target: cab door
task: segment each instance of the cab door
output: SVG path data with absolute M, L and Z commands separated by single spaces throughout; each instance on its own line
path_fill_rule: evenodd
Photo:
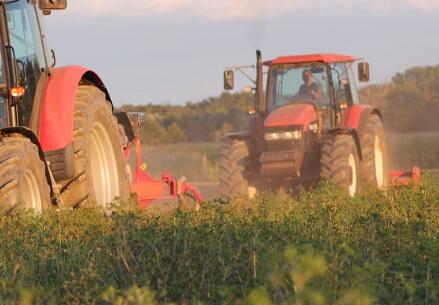
M 37 8 L 33 1 L 24 0 L 12 1 L 6 4 L 6 14 L 9 42 L 13 48 L 19 69 L 19 74 L 20 85 L 26 89 L 26 93 L 20 100 L 17 106 L 18 120 L 18 125 L 30 127 L 36 133 L 38 132 L 37 128 L 38 117 L 39 109 L 33 109 L 39 106 L 44 88 L 47 80 L 49 71 L 47 63 L 47 56 L 43 44 L 43 36 L 41 30 L 41 25 L 38 16 Z
M 11 84 L 9 75 L 8 71 L 7 54 L 8 51 L 5 47 L 6 44 L 3 42 L 7 41 L 7 36 L 5 14 L 5 4 L 0 4 L 0 68 L 0 129 L 12 126 L 9 121 L 9 101 L 10 97 L 9 90 Z
M 347 111 L 350 106 L 355 103 L 352 95 L 350 79 L 347 67 L 345 62 L 339 62 L 331 65 L 331 74 L 333 94 L 334 98 L 335 114 L 335 125 L 338 126 L 344 122 L 347 115 Z
M 0 53 L 0 129 L 4 128 L 9 127 L 8 114 L 8 101 L 9 93 L 8 84 L 6 80 L 5 62 L 4 59 L 4 50 L 2 47 L 2 51 Z

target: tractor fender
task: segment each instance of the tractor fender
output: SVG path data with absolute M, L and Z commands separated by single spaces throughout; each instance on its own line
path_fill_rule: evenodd
M 39 156 L 42 161 L 43 161 L 45 168 L 45 174 L 50 190 L 52 201 L 55 200 L 56 196 L 55 195 L 49 167 L 45 157 L 44 152 L 37 137 L 32 130 L 26 127 L 9 127 L 7 128 L 3 128 L 0 132 L 3 134 L 20 134 L 29 139 L 38 149 Z M 52 203 L 57 204 L 57 201 Z
M 382 121 L 382 115 L 378 109 L 368 105 L 353 105 L 349 110 L 344 126 L 345 127 L 354 129 L 357 133 L 361 139 L 363 133 L 364 127 L 370 115 L 377 115 Z
M 240 140 L 242 141 L 253 140 L 252 137 L 251 133 L 247 131 L 240 131 L 236 132 L 232 132 L 228 133 L 224 136 L 225 139 L 234 140 Z
M 256 115 L 251 116 L 249 120 L 249 126 L 247 131 L 242 131 L 227 133 L 225 136 L 226 139 L 234 140 L 238 140 L 249 141 L 255 146 L 257 152 L 261 152 L 265 150 L 264 131 L 264 119 L 258 114 L 254 114 Z
M 334 128 L 327 131 L 327 133 L 334 134 L 347 134 L 351 136 L 354 140 L 355 144 L 357 148 L 358 153 L 360 160 L 363 160 L 363 158 L 361 146 L 360 137 L 357 130 L 353 128 L 347 127 L 341 127 L 339 128 Z
M 84 67 L 78 66 L 68 66 L 66 67 L 55 68 L 48 80 L 42 102 L 40 121 L 39 136 L 41 146 L 44 152 L 63 150 L 73 141 L 73 115 L 76 93 L 77 89 L 80 84 L 93 84 L 103 91 L 106 95 L 107 100 L 111 102 L 109 94 L 104 84 L 98 75 L 92 71 Z

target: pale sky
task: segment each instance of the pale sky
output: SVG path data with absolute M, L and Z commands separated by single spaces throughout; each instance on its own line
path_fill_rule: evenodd
M 80 64 L 91 68 L 103 77 L 116 104 L 173 103 L 195 102 L 210 96 L 216 96 L 222 92 L 222 73 L 225 66 L 255 63 L 255 49 L 261 49 L 265 60 L 281 55 L 323 52 L 343 53 L 365 58 L 371 63 L 372 83 L 388 82 L 394 74 L 416 65 L 439 65 L 439 0 L 227 0 L 70 0 L 68 9 L 48 17 L 52 46 L 57 51 L 58 65 Z M 236 88 L 241 88 L 248 83 L 242 78 Z

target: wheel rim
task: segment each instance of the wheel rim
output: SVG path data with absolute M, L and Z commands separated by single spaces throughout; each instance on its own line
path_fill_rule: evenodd
M 257 191 L 256 187 L 249 187 L 247 188 L 248 198 L 250 199 L 254 199 L 256 197 L 257 193 Z
M 99 122 L 95 122 L 92 126 L 90 135 L 89 152 L 89 159 L 93 186 L 96 202 L 104 207 L 106 207 L 108 203 L 111 203 L 116 197 L 120 195 L 119 176 L 115 155 L 111 139 L 103 125 Z
M 23 182 L 22 187 L 21 194 L 22 192 L 22 198 L 24 202 L 25 206 L 29 207 L 37 213 L 41 213 L 43 209 L 43 205 L 40 190 L 35 176 L 31 170 L 26 170 L 24 174 Z
M 349 157 L 348 161 L 350 174 L 350 180 L 348 189 L 349 193 L 350 196 L 353 197 L 355 196 L 357 189 L 357 173 L 356 162 L 355 158 L 353 154 L 350 154 Z
M 378 188 L 382 188 L 384 183 L 384 164 L 381 140 L 377 134 L 375 137 L 374 153 L 375 159 L 375 170 L 377 186 Z

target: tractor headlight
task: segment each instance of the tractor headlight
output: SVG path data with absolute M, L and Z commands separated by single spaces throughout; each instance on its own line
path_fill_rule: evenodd
M 266 133 L 265 136 L 265 140 L 268 141 L 279 140 L 280 138 L 280 133 Z
M 289 132 L 284 132 L 266 133 L 265 135 L 265 139 L 266 141 L 285 140 L 294 140 L 301 139 L 302 137 L 302 132 L 300 131 L 287 131 Z
M 309 126 L 309 130 L 310 130 L 315 133 L 317 133 L 319 128 L 319 127 L 318 123 L 311 123 Z

